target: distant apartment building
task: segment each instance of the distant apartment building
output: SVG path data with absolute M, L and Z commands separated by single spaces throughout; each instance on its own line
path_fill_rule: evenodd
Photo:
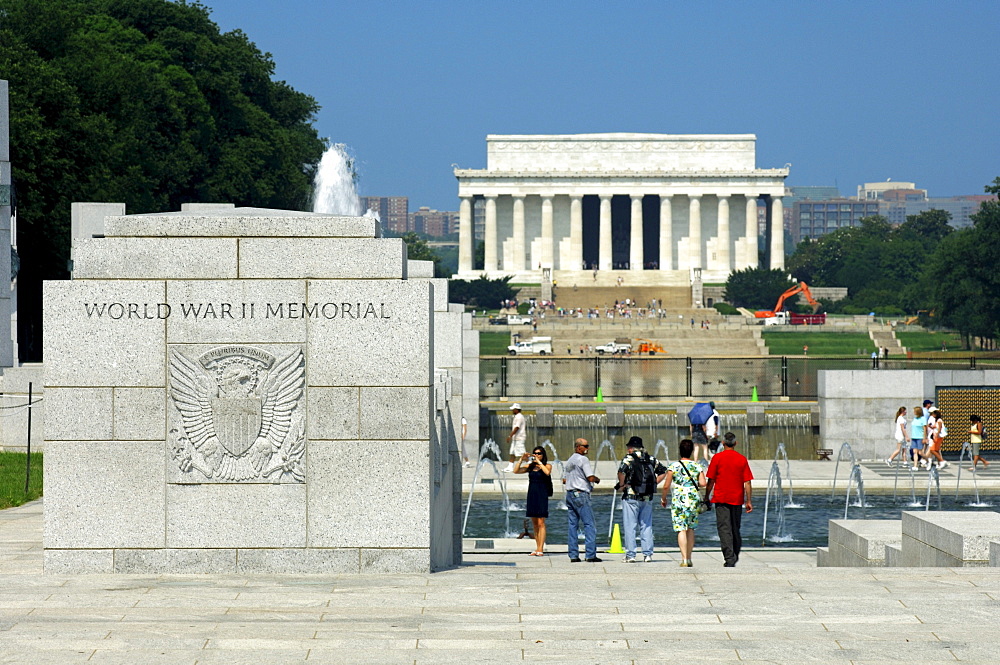
M 425 206 L 420 208 L 415 212 L 410 214 L 410 220 L 409 225 L 411 230 L 431 236 L 443 236 L 458 232 L 459 216 L 458 211 L 439 211 Z
M 890 179 L 884 182 L 868 183 L 858 186 L 858 190 L 857 198 L 863 201 L 882 200 L 887 192 L 902 190 L 917 190 L 915 183 L 909 182 L 895 182 Z M 926 197 L 926 190 L 918 190 L 923 192 Z
M 885 214 L 894 223 L 902 223 L 908 216 L 915 215 L 928 210 L 944 210 L 950 214 L 949 224 L 956 229 L 970 228 L 973 224 L 971 216 L 979 211 L 980 207 L 984 201 L 997 200 L 997 196 L 987 195 L 966 195 L 950 197 L 926 197 L 922 199 L 906 201 L 892 204 Z M 884 201 L 883 206 L 888 206 Z
M 408 197 L 391 196 L 387 197 L 360 197 L 363 210 L 371 210 L 378 214 L 384 228 L 397 233 L 404 233 L 411 229 L 407 226 L 409 222 L 408 213 Z
M 880 214 L 880 204 L 878 200 L 862 200 L 840 197 L 818 201 L 810 199 L 803 199 L 795 202 L 792 207 L 791 234 L 796 244 L 806 238 L 815 239 L 843 227 L 859 226 L 862 218 Z

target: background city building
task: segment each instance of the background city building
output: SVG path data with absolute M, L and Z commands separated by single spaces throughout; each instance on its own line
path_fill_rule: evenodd
M 365 197 L 363 195 L 360 199 L 363 210 L 371 210 L 377 213 L 382 223 L 384 228 L 399 233 L 404 233 L 409 230 L 408 207 L 408 197 L 402 196 L 390 196 L 386 197 L 372 196 Z
M 459 213 L 455 211 L 440 211 L 424 206 L 409 215 L 409 230 L 435 237 L 444 236 L 458 232 L 459 222 Z

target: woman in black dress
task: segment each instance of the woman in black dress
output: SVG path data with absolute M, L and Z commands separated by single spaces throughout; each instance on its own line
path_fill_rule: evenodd
M 553 489 L 551 477 L 552 465 L 548 463 L 546 454 L 543 448 L 536 447 L 530 454 L 526 453 L 518 460 L 513 471 L 516 474 L 528 473 L 529 481 L 527 497 L 526 516 L 532 519 L 536 544 L 536 550 L 529 555 L 533 556 L 544 556 L 544 548 L 546 537 L 546 519 L 548 515 L 548 498 L 552 495 Z

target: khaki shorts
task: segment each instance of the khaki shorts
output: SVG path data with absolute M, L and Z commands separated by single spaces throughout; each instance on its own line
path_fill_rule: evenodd
M 509 455 L 515 457 L 519 457 L 526 452 L 525 445 L 525 440 L 521 439 L 513 439 L 510 445 Z

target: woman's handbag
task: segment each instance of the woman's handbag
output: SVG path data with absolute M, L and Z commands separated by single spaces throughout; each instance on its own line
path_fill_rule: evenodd
M 706 496 L 704 496 L 698 486 L 696 481 L 692 476 L 686 465 L 683 461 L 680 461 L 683 469 L 688 476 L 697 492 L 699 499 L 697 507 L 697 512 L 700 514 L 707 512 L 711 506 Z

